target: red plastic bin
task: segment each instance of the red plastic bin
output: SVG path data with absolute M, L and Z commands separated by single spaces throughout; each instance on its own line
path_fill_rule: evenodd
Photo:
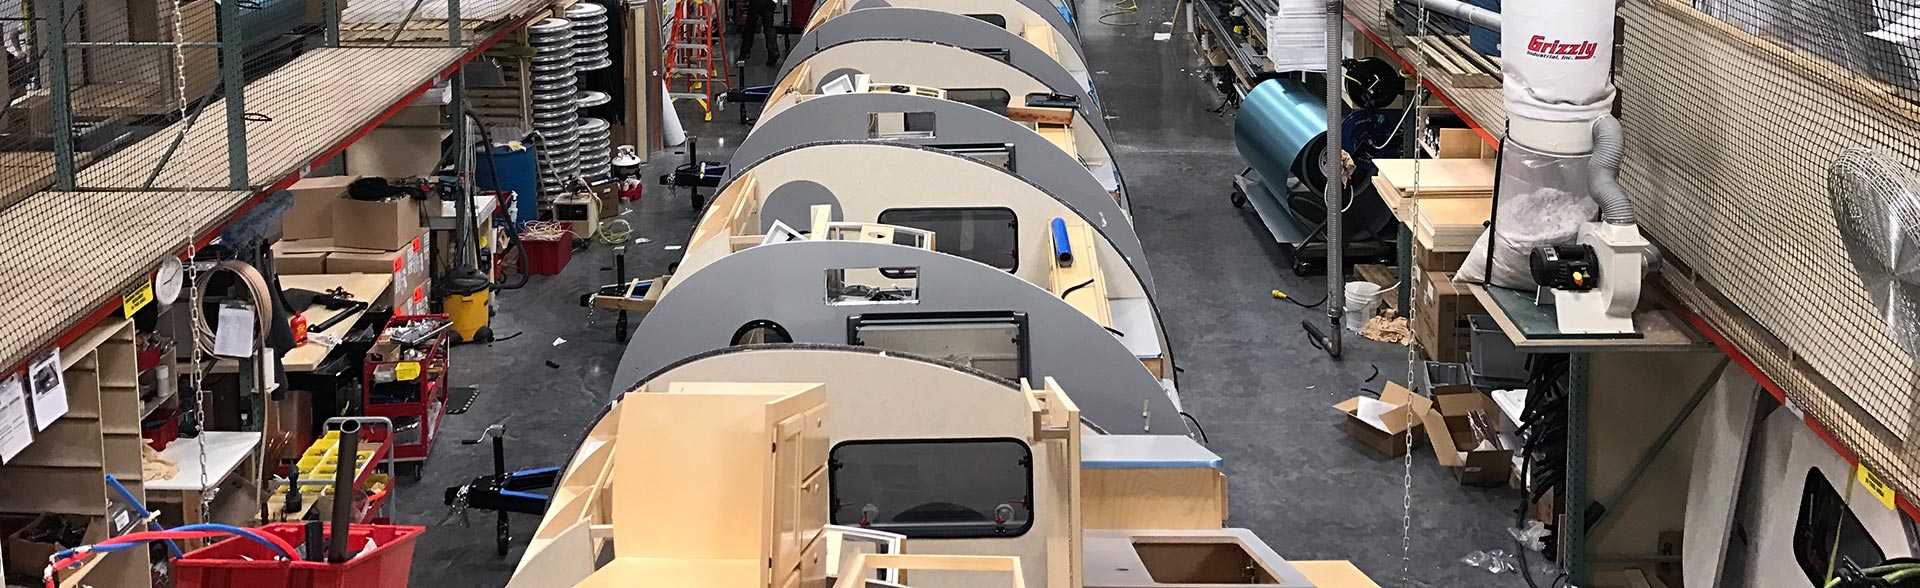
M 407 585 L 416 540 L 426 527 L 418 526 L 359 525 L 350 525 L 349 552 L 361 550 L 370 538 L 377 544 L 373 550 L 342 563 L 272 561 L 274 551 L 250 540 L 233 537 L 189 553 L 174 563 L 176 588 L 242 588 L 265 587 L 294 588 L 367 588 L 400 587 Z M 276 535 L 295 546 L 304 540 L 303 523 L 273 523 L 254 530 Z
M 546 240 L 527 239 L 522 241 L 527 253 L 527 266 L 524 271 L 530 275 L 557 275 L 570 262 L 572 249 L 571 234 L 567 232 L 556 239 Z

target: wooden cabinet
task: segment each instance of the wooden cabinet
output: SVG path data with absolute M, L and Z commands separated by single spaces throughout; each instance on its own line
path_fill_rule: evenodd
M 613 484 L 643 490 L 616 493 L 613 499 L 616 558 L 707 560 L 719 565 L 752 562 L 761 570 L 759 586 L 799 586 L 810 558 L 821 560 L 819 536 L 828 517 L 825 479 L 826 444 L 825 390 L 819 384 L 674 383 L 664 392 L 633 392 L 621 400 Z M 649 585 L 646 578 L 628 577 L 632 585 Z
M 108 321 L 61 349 L 62 375 L 68 399 L 68 412 L 35 434 L 34 442 L 0 468 L 0 514 L 28 517 L 41 513 L 80 515 L 91 519 L 90 524 L 117 533 L 144 531 L 146 524 L 130 513 L 126 501 L 103 482 L 107 475 L 121 482 L 136 500 L 146 501 L 142 475 L 141 407 L 134 330 L 130 321 Z M 147 550 L 127 550 L 93 558 L 61 584 L 72 585 L 83 581 L 91 585 L 122 587 L 150 585 Z

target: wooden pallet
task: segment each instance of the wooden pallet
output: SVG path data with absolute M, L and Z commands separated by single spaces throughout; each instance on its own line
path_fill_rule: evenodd
M 1501 88 L 1502 79 L 1483 70 L 1477 61 L 1465 56 L 1459 48 L 1437 36 L 1409 36 L 1408 43 L 1423 56 L 1428 67 L 1426 75 L 1444 77 L 1456 87 L 1469 88 Z

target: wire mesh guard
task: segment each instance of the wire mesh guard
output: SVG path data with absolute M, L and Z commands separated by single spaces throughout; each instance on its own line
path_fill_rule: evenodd
M 6 64 L 0 83 L 0 227 L 0 285 L 0 362 L 12 365 L 116 299 L 166 255 L 178 255 L 192 241 L 203 241 L 257 194 L 321 164 L 342 167 L 336 153 L 372 125 L 409 103 L 444 104 L 445 94 L 429 88 L 473 46 L 498 38 L 508 25 L 545 6 L 547 0 L 473 0 L 452 11 L 453 0 L 274 0 L 222 3 L 215 0 L 89 3 L 77 0 L 0 0 L 0 49 Z M 465 37 L 449 40 L 447 14 L 458 12 Z M 345 43 L 354 29 L 372 42 Z
M 1874 259 L 1901 263 L 1909 254 L 1880 255 L 1857 247 L 1850 262 L 1845 231 L 1853 230 L 1869 240 L 1903 244 L 1912 235 L 1911 205 L 1890 205 L 1894 187 L 1860 183 L 1864 171 L 1888 181 L 1920 168 L 1920 50 L 1915 49 L 1920 0 L 1851 0 L 1817 3 L 1780 0 L 1627 0 L 1621 7 L 1624 41 L 1618 76 L 1628 152 L 1623 178 L 1646 230 L 1681 267 L 1666 273 L 1674 291 L 1740 347 L 1799 405 L 1909 497 L 1920 489 L 1920 456 L 1904 446 L 1912 437 L 1920 372 L 1875 305 L 1876 273 L 1911 271 L 1908 267 L 1872 265 Z M 1833 197 L 1867 206 L 1845 205 L 1830 198 L 1829 169 L 1837 171 Z M 1860 149 L 1879 154 L 1874 162 L 1854 154 Z

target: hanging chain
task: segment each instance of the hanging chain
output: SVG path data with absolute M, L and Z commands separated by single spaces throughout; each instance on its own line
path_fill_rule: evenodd
M 189 371 L 194 404 L 194 415 L 199 469 L 200 505 L 201 520 L 192 522 L 207 522 L 211 504 L 217 493 L 206 491 L 210 483 L 207 461 L 207 430 L 206 407 L 208 399 L 204 386 L 202 366 L 202 350 L 197 335 L 191 337 Z M 187 80 L 185 71 L 183 17 L 181 0 L 171 0 L 172 55 L 175 77 L 176 112 L 183 122 L 187 116 Z M 188 233 L 187 238 L 187 253 L 184 268 L 184 288 L 189 293 L 191 325 L 203 324 L 203 307 L 197 282 L 199 276 L 194 261 L 197 256 L 197 248 L 194 234 Z M 192 196 L 192 188 L 182 188 L 182 197 Z
M 199 487 L 203 490 L 200 497 L 201 520 L 188 522 L 206 522 L 208 510 L 215 495 L 205 491 L 209 483 L 209 469 L 207 465 L 207 429 L 206 406 L 209 400 L 204 385 L 202 348 L 197 334 L 190 338 L 189 378 L 194 399 L 194 415 L 199 471 Z M 203 302 L 198 285 L 199 272 L 194 260 L 197 254 L 193 236 L 189 234 L 187 240 L 187 261 L 184 265 L 184 288 L 189 294 L 190 323 L 196 330 L 203 322 Z
M 1409 433 L 1406 439 L 1403 461 L 1403 498 L 1402 567 L 1399 583 L 1404 586 L 1411 586 L 1411 534 L 1413 479 L 1413 435 Z M 1407 106 L 1414 120 L 1410 130 L 1414 153 L 1405 155 L 1418 160 L 1425 120 L 1418 111 L 1424 102 L 1424 75 L 1426 60 L 1423 54 L 1416 57 L 1420 66 L 1414 67 L 1414 89 Z M 1409 385 L 1414 384 L 1419 358 L 1410 340 L 1407 346 L 1407 380 Z M 1429 16 L 1426 3 L 1420 2 L 1415 35 L 1420 38 L 1426 35 Z M 1421 177 L 1421 165 L 1415 165 L 1411 201 L 1416 210 L 1420 205 Z M 1410 267 L 1405 270 L 1409 278 L 1399 286 L 1409 292 L 1424 276 L 1414 275 L 1414 268 Z M 1409 402 L 1406 407 L 1408 422 L 1414 422 L 1413 403 Z M 1410 336 L 1415 326 L 1410 315 L 1407 319 Z M 1411 307 L 1401 310 L 1412 311 Z

